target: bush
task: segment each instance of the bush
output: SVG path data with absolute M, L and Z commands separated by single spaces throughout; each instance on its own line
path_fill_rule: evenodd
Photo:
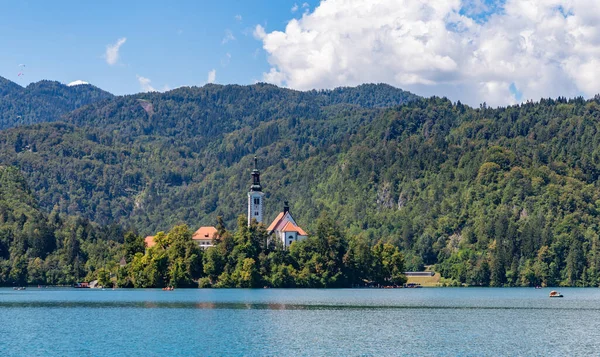
M 211 288 L 212 286 L 210 279 L 207 277 L 203 277 L 205 278 L 200 278 L 198 282 L 198 287 L 201 288 Z

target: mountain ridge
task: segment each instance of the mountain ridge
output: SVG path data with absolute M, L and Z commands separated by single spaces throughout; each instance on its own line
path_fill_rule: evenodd
M 60 120 L 62 116 L 78 108 L 91 103 L 112 98 L 113 95 L 90 84 L 74 86 L 70 86 L 54 81 L 43 80 L 38 82 L 32 83 L 25 87 L 19 85 L 4 78 L 0 77 L 0 130 L 20 125 L 33 124 L 41 122 L 51 122 Z
M 100 224 L 120 223 L 149 235 L 183 222 L 192 227 L 213 224 L 219 215 L 230 228 L 239 214 L 244 214 L 253 156 L 258 156 L 264 184 L 267 222 L 282 209 L 283 202 L 288 200 L 296 221 L 309 232 L 314 231 L 318 214 L 326 212 L 353 237 L 368 243 L 384 240 L 402 248 L 408 270 L 418 270 L 433 263 L 450 284 L 486 285 L 598 285 L 600 281 L 600 190 L 597 185 L 600 169 L 600 97 L 588 100 L 559 98 L 501 108 L 473 108 L 438 97 L 413 99 L 396 106 L 384 88 L 377 94 L 367 86 L 356 89 L 340 89 L 339 95 L 300 92 L 260 84 L 251 86 L 207 86 L 200 88 L 181 88 L 165 93 L 143 93 L 89 104 L 66 115 L 63 122 L 22 126 L 0 132 L 0 164 L 18 166 L 40 198 L 40 207 L 72 215 L 81 215 Z M 390 107 L 377 107 L 378 103 L 390 103 Z

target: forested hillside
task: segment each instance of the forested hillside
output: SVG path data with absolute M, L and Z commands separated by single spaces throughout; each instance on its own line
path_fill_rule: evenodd
M 88 217 L 101 224 L 119 223 L 138 227 L 144 234 L 167 228 L 181 221 L 193 225 L 213 222 L 217 213 L 223 213 L 228 223 L 234 223 L 237 216 L 244 209 L 251 156 L 261 155 L 261 164 L 266 170 L 272 163 L 281 169 L 285 164 L 279 157 L 289 157 L 300 162 L 315 150 L 343 142 L 353 131 L 372 120 L 384 110 L 367 108 L 376 103 L 399 103 L 415 99 L 414 95 L 383 85 L 353 88 L 349 97 L 355 104 L 320 105 L 331 95 L 336 103 L 342 99 L 338 91 L 303 92 L 281 89 L 271 85 L 259 84 L 252 86 L 226 86 L 210 85 L 200 88 L 182 88 L 166 93 L 146 93 L 93 104 L 78 110 L 66 117 L 68 124 L 61 123 L 26 126 L 0 133 L 1 161 L 21 168 L 28 176 L 40 198 L 41 205 L 49 209 L 57 206 L 61 212 Z M 214 185 L 225 177 L 237 189 L 227 192 Z M 273 187 L 286 185 L 266 177 L 266 184 Z M 261 150 L 271 150 L 276 157 L 260 154 Z M 282 205 L 270 205 L 271 214 Z M 278 190 L 269 190 L 268 195 L 275 195 Z
M 39 197 L 41 207 L 71 215 L 81 215 L 101 224 L 118 223 L 148 235 L 184 222 L 193 227 L 215 223 L 217 215 L 223 215 L 226 226 L 234 228 L 237 215 L 244 213 L 253 155 L 258 155 L 266 198 L 266 216 L 272 220 L 286 199 L 297 221 L 307 231 L 315 233 L 317 217 L 325 211 L 350 235 L 352 241 L 369 245 L 383 240 L 401 248 L 410 271 L 432 264 L 455 283 L 474 285 L 598 285 L 600 281 L 599 228 L 600 190 L 596 184 L 600 168 L 600 99 L 547 100 L 504 108 L 472 108 L 440 98 L 425 99 L 382 85 L 325 91 L 298 92 L 262 84 L 250 86 L 209 86 L 115 98 L 86 106 L 64 117 L 65 122 L 24 126 L 0 132 L 0 163 L 20 168 Z
M 42 81 L 31 84 L 24 88 L 15 83 L 0 77 L 0 129 L 10 128 L 19 125 L 58 121 L 64 115 L 82 106 L 114 97 L 111 94 L 89 84 L 71 86 L 67 86 L 55 81 Z
M 98 270 L 113 267 L 115 263 L 115 257 L 123 256 L 122 245 L 125 236 L 118 226 L 102 227 L 80 218 L 64 216 L 53 210 L 49 215 L 40 210 L 33 194 L 22 176 L 16 168 L 0 167 L 0 285 L 50 284 L 55 285 L 70 284 L 84 279 L 88 276 L 96 276 Z

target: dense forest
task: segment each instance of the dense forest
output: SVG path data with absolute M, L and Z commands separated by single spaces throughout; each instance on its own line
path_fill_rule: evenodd
M 341 142 L 364 122 L 372 121 L 382 110 L 372 107 L 383 104 L 394 105 L 416 99 L 414 95 L 386 85 L 366 85 L 351 89 L 342 97 L 340 90 L 301 92 L 282 89 L 271 85 L 261 84 L 247 87 L 210 85 L 200 88 L 182 88 L 165 93 L 146 93 L 93 104 L 75 111 L 64 118 L 64 122 L 24 126 L 0 132 L 0 163 L 15 165 L 25 172 L 32 186 L 39 196 L 41 206 L 47 209 L 57 208 L 64 213 L 83 216 L 101 224 L 117 223 L 138 228 L 145 234 L 167 229 L 182 222 L 192 225 L 213 223 L 218 213 L 230 224 L 234 224 L 238 214 L 243 211 L 251 157 L 258 154 L 265 169 L 272 162 L 283 171 L 284 161 L 277 162 L 282 155 L 301 160 L 316 150 Z M 237 187 L 234 193 L 220 190 L 221 180 L 225 178 Z M 273 150 L 273 158 L 261 154 L 261 150 Z M 270 205 L 270 214 L 281 207 Z M 348 100 L 354 104 L 338 104 L 342 100 Z M 267 185 L 288 185 L 267 181 Z M 268 190 L 268 195 L 277 194 L 275 190 Z M 322 106 L 334 102 L 333 106 Z
M 78 281 L 95 278 L 101 269 L 110 270 L 116 257 L 123 255 L 124 232 L 116 225 L 101 227 L 86 219 L 66 216 L 54 210 L 47 214 L 41 211 L 34 195 L 17 168 L 0 167 L 0 286 L 11 285 L 41 284 L 46 285 L 68 285 Z
M 287 199 L 298 223 L 315 237 L 319 231 L 319 216 L 326 214 L 336 223 L 347 242 L 363 242 L 370 249 L 386 244 L 400 250 L 406 270 L 419 270 L 431 265 L 453 284 L 504 286 L 563 285 L 600 286 L 599 206 L 600 192 L 597 181 L 600 170 L 600 98 L 548 99 L 502 108 L 473 108 L 441 98 L 422 98 L 385 85 L 369 85 L 325 91 L 300 92 L 263 84 L 248 86 L 212 86 L 181 88 L 165 93 L 148 93 L 102 100 L 65 114 L 60 122 L 21 126 L 0 132 L 0 163 L 17 167 L 32 188 L 45 215 L 76 216 L 95 227 L 122 226 L 144 235 L 169 230 L 182 223 L 192 227 L 215 224 L 218 215 L 229 229 L 235 228 L 238 215 L 244 213 L 253 155 L 258 155 L 266 198 L 266 217 L 272 219 L 280 210 Z M 245 285 L 228 277 L 239 276 L 244 260 L 227 248 L 218 248 L 229 263 L 215 273 L 206 273 L 208 251 L 202 254 L 203 269 L 185 275 L 216 287 Z M 258 256 L 275 254 L 266 248 L 255 255 L 247 255 L 262 272 L 257 284 L 270 285 L 274 275 Z M 294 273 L 289 286 L 315 286 L 298 281 L 299 258 L 293 249 L 310 249 L 302 243 L 284 254 Z M 348 283 L 352 274 L 344 266 L 343 280 Z M 242 233 L 240 228 L 231 231 L 232 238 Z M 153 260 L 139 250 L 139 259 Z
M 0 77 L 0 130 L 20 125 L 57 121 L 64 115 L 82 106 L 114 97 L 111 94 L 91 85 L 87 84 L 68 86 L 58 82 L 45 80 L 31 84 L 24 88 L 15 83 Z

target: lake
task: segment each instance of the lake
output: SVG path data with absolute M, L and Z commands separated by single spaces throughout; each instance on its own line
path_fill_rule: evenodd
M 160 290 L 29 289 L 22 291 L 0 288 L 0 356 L 554 356 L 587 356 L 600 354 L 600 289 L 560 288 L 565 297 L 561 299 L 548 299 L 549 289 L 517 288 L 458 288 L 382 290 L 372 289 L 313 290 L 279 289 L 241 290 L 181 289 L 170 292 Z

